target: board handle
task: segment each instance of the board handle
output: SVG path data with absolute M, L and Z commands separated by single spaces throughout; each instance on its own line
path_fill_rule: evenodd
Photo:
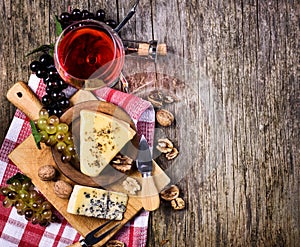
M 29 88 L 27 84 L 21 81 L 16 83 L 8 90 L 7 95 L 7 99 L 15 106 L 19 109 L 32 120 L 35 120 L 39 118 L 39 112 L 42 108 L 43 106 L 39 99 L 37 97 L 35 93 Z
M 142 184 L 141 199 L 143 208 L 148 211 L 153 211 L 159 208 L 160 202 L 159 194 L 158 193 L 154 180 L 152 176 L 147 176 L 149 177 L 143 177 L 142 180 Z

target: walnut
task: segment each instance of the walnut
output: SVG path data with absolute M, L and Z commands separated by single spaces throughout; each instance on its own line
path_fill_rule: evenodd
M 129 192 L 131 194 L 135 195 L 137 191 L 139 191 L 141 189 L 140 185 L 137 181 L 137 180 L 131 177 L 127 177 L 126 180 L 124 180 L 122 184 L 125 190 Z
M 185 208 L 185 203 L 183 199 L 179 197 L 177 198 L 172 200 L 171 202 L 171 206 L 176 210 L 180 210 Z
M 125 247 L 125 243 L 122 242 L 118 240 L 109 240 L 106 244 L 105 246 L 108 247 Z
M 173 122 L 174 121 L 174 117 L 172 113 L 164 109 L 161 109 L 157 111 L 156 116 L 157 122 L 162 126 L 166 127 L 170 126 Z
M 174 147 L 173 148 L 170 152 L 166 154 L 166 158 L 169 160 L 176 158 L 179 153 L 177 149 Z
M 54 179 L 56 175 L 56 169 L 51 165 L 43 165 L 45 166 L 41 166 L 38 170 L 38 175 L 41 180 L 46 181 L 50 181 Z
M 115 156 L 111 163 L 112 166 L 117 170 L 121 172 L 125 172 L 130 170 L 132 167 L 133 163 L 133 159 L 125 155 L 119 154 Z
M 68 183 L 62 180 L 59 180 L 55 182 L 54 187 L 54 191 L 56 195 L 60 198 L 65 199 L 69 198 L 71 194 L 73 189 L 71 185 Z
M 158 140 L 158 143 L 156 147 L 161 153 L 167 153 L 171 152 L 173 148 L 173 144 L 170 140 L 166 138 L 163 138 Z
M 153 105 L 153 106 L 158 108 L 162 107 L 163 100 L 163 96 L 159 91 L 155 90 L 156 91 L 151 92 L 149 96 L 148 94 L 148 99 Z
M 175 185 L 170 185 L 172 186 L 160 192 L 160 194 L 161 198 L 167 201 L 171 201 L 177 198 L 178 198 L 179 194 L 179 188 Z

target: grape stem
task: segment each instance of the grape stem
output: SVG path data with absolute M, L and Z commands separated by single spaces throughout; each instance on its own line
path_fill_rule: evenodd
M 121 22 L 114 30 L 114 31 L 118 33 L 125 25 L 132 17 L 135 14 L 137 5 L 139 4 L 139 0 L 137 0 L 134 5 L 131 9 L 127 15 Z

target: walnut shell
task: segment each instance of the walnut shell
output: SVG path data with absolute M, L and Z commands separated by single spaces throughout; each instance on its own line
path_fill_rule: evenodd
M 105 246 L 108 247 L 125 247 L 125 243 L 122 242 L 118 240 L 109 240 L 106 244 Z
M 170 187 L 160 192 L 160 194 L 161 198 L 167 201 L 171 201 L 177 198 L 178 198 L 179 194 L 179 188 L 175 185 L 171 185 Z
M 54 179 L 56 175 L 56 169 L 51 165 L 43 165 L 45 166 L 41 166 L 38 170 L 38 175 L 41 180 L 46 181 L 50 181 Z
M 183 199 L 178 197 L 178 198 L 175 199 L 171 201 L 171 206 L 176 210 L 181 210 L 185 208 L 185 203 Z
M 54 191 L 56 195 L 60 198 L 65 199 L 69 198 L 72 192 L 73 188 L 70 184 L 62 180 L 59 180 L 55 182 L 54 187 Z
M 173 122 L 174 121 L 174 117 L 172 113 L 164 109 L 161 109 L 157 111 L 156 116 L 157 122 L 162 126 L 166 127 L 170 126 Z

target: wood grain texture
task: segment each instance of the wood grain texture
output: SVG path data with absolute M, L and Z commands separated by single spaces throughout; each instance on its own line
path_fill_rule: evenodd
M 209 102 L 209 111 L 206 117 L 199 116 L 199 122 L 189 122 L 189 129 L 199 128 L 199 151 L 198 163 L 180 183 L 181 193 L 187 204 L 186 210 L 177 212 L 170 210 L 169 203 L 163 203 L 158 211 L 151 214 L 148 246 L 297 246 L 300 240 L 300 190 L 299 123 L 300 115 L 299 50 L 299 20 L 300 6 L 299 1 L 290 0 L 256 1 L 248 0 L 184 1 L 149 1 L 141 0 L 136 15 L 122 31 L 122 37 L 146 40 L 156 38 L 167 44 L 170 50 L 191 62 L 197 68 L 201 68 L 193 75 L 201 83 L 192 86 L 199 91 L 199 106 L 202 110 L 201 100 Z M 94 10 L 104 5 L 112 17 L 121 19 L 129 9 L 131 5 L 130 1 L 69 1 L 59 2 L 47 1 L 5 0 L 0 3 L 1 19 L 1 64 L 1 103 L 0 140 L 2 140 L 15 110 L 4 96 L 7 90 L 18 80 L 27 80 L 29 75 L 28 66 L 33 57 L 25 58 L 26 52 L 42 44 L 55 41 L 53 15 L 66 10 L 68 5 Z M 208 83 L 203 83 L 202 71 Z M 221 152 L 212 152 L 206 157 L 208 150 Z

